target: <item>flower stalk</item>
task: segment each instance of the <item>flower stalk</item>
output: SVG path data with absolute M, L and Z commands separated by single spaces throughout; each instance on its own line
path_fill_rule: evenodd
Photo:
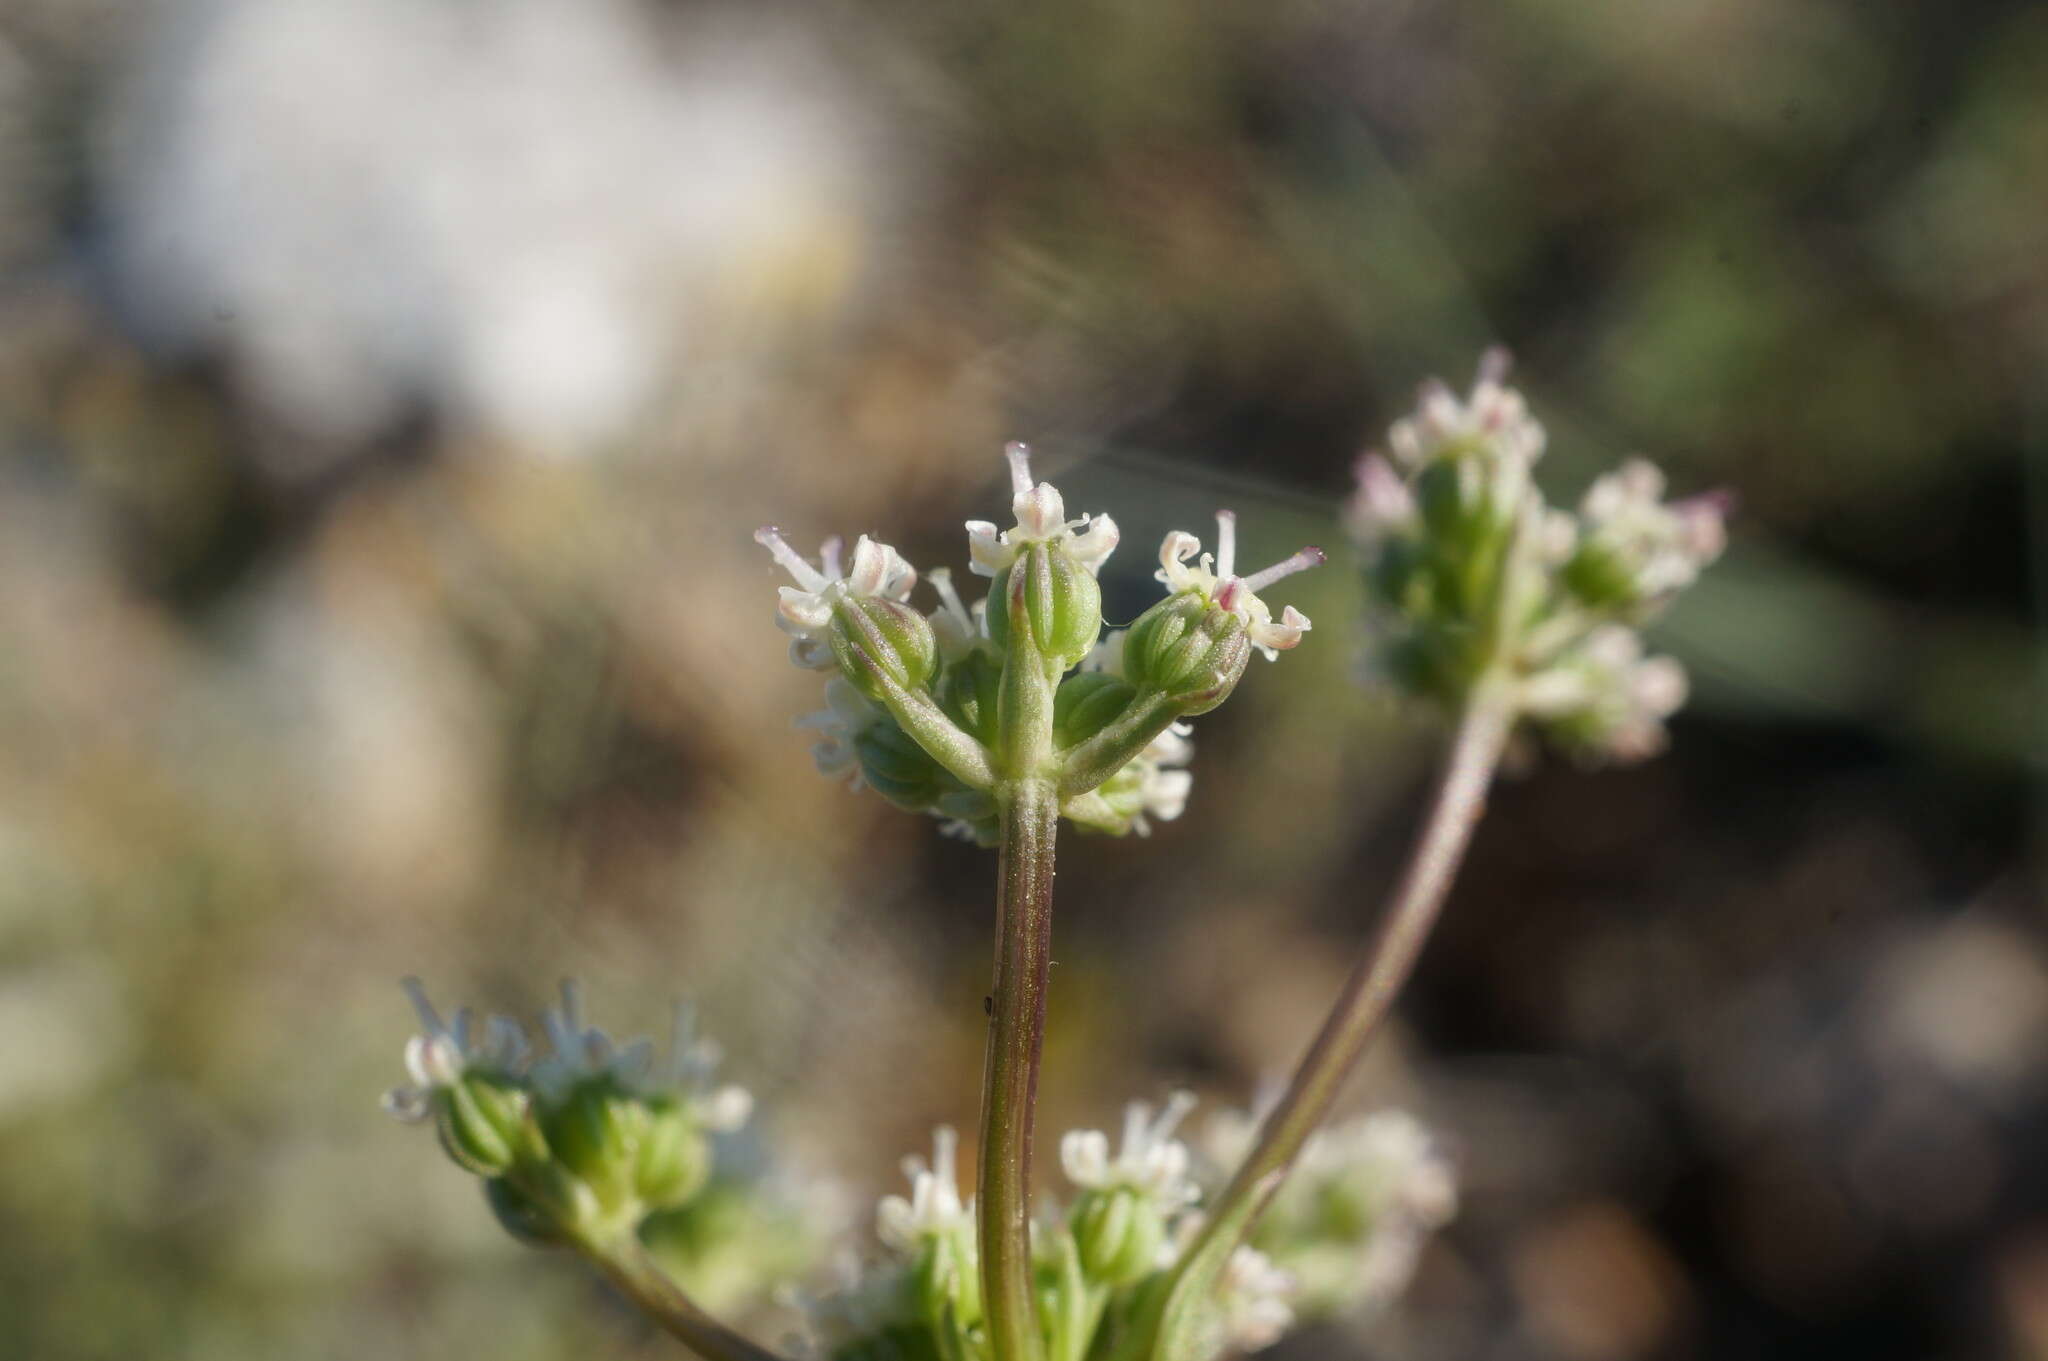
M 1054 785 L 1042 779 L 1020 779 L 1003 787 L 997 937 L 983 1098 L 979 1172 L 980 1246 L 984 1300 L 993 1355 L 1005 1361 L 1034 1361 L 1043 1354 L 1032 1279 L 1030 1228 L 1030 1185 L 1037 1083 L 1042 1051 L 1049 979 L 1056 824 L 1060 806 Z
M 1213 1237 L 1225 1232 L 1248 1232 L 1257 1214 L 1244 1215 L 1245 1206 L 1270 1193 L 1328 1114 L 1342 1086 L 1407 981 L 1434 926 L 1486 804 L 1486 797 L 1517 713 L 1505 687 L 1482 685 L 1475 690 L 1455 729 L 1424 820 L 1377 931 L 1356 964 L 1325 1023 L 1301 1061 L 1281 1099 L 1264 1120 L 1255 1144 L 1212 1209 L 1202 1238 L 1184 1260 L 1198 1260 Z
M 706 1361 L 784 1361 L 780 1355 L 746 1339 L 699 1308 L 682 1289 L 663 1272 L 636 1237 L 629 1235 L 606 1241 L 579 1241 L 576 1247 L 651 1321 Z

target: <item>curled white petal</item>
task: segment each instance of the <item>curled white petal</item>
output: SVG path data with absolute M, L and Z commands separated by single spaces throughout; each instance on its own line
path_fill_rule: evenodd
M 1099 514 L 1074 522 L 1085 527 L 1068 538 L 1068 554 L 1092 574 L 1096 574 L 1120 542 L 1120 531 L 1108 514 Z

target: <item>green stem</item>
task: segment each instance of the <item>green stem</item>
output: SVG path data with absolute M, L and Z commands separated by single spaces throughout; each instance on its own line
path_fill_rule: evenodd
M 1049 980 L 1057 792 L 1049 779 L 1025 778 L 1007 781 L 999 790 L 1003 831 L 999 875 L 998 927 L 982 1115 L 978 1185 L 981 1270 L 989 1336 L 995 1361 L 1036 1361 L 1044 1353 L 1035 1302 L 1030 1239 L 1030 1181 L 1035 1103 Z
M 1217 1232 L 1249 1233 L 1257 1216 L 1238 1217 L 1252 1199 L 1271 1192 L 1328 1113 L 1339 1090 L 1410 975 L 1436 919 L 1478 821 L 1514 716 L 1512 705 L 1499 693 L 1485 688 L 1470 700 L 1454 735 L 1425 820 L 1377 932 L 1356 965 L 1336 1003 L 1279 1102 L 1263 1122 L 1257 1142 L 1208 1216 L 1209 1228 L 1182 1260 L 1195 1261 Z
M 637 1239 L 629 1235 L 613 1243 L 579 1242 L 582 1251 L 649 1319 L 707 1361 L 783 1361 L 774 1353 L 744 1338 L 704 1312 L 660 1269 Z
M 1125 712 L 1095 735 L 1064 752 L 1060 792 L 1069 797 L 1090 792 L 1119 771 L 1180 716 L 1180 709 L 1164 693 L 1155 691 L 1135 696 Z

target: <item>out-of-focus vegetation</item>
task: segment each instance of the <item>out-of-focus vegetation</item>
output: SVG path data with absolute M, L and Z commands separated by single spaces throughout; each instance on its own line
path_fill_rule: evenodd
M 1127 547 L 1104 574 L 1109 614 L 1135 612 L 1159 532 L 1234 503 L 1259 555 L 1334 531 L 1351 459 L 1432 371 L 1460 381 L 1485 341 L 1510 343 L 1568 484 L 1641 448 L 1685 487 L 1739 490 L 1736 550 L 1661 631 L 1697 680 L 1669 757 L 1621 774 L 1546 767 L 1500 791 L 1446 925 L 1359 1100 L 1412 1104 L 1459 1142 L 1466 1203 L 1401 1310 L 1364 1335 L 1306 1335 L 1286 1355 L 1323 1358 L 2048 1357 L 2047 964 L 2030 789 L 2043 761 L 2036 606 L 2048 493 L 2048 10 L 2028 4 L 1774 0 L 783 6 L 604 0 L 10 0 L 0 15 L 0 1354 L 43 1359 L 666 1355 L 594 1283 L 508 1241 L 436 1151 L 377 1112 L 409 1024 L 398 976 L 530 1014 L 563 972 L 584 975 L 607 1021 L 642 1031 L 687 992 L 759 1097 L 776 1151 L 863 1207 L 934 1121 L 972 1122 L 989 924 L 987 855 L 815 776 L 789 720 L 813 700 L 769 621 L 775 575 L 748 532 L 883 532 L 920 563 L 964 561 L 957 522 L 1000 503 L 999 441 L 1029 437 L 1077 509 L 1116 511 Z M 1428 742 L 1353 686 L 1360 592 L 1341 567 L 1301 579 L 1310 642 L 1200 732 L 1192 809 L 1147 841 L 1067 847 L 1044 1119 L 1056 1131 L 1180 1080 L 1235 1102 L 1296 1056 L 1393 867 Z

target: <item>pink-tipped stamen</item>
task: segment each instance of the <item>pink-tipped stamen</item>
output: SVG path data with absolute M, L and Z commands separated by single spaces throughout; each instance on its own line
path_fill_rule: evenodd
M 1222 579 L 1233 575 L 1236 543 L 1236 514 L 1228 509 L 1216 512 L 1217 542 L 1215 561 L 1215 574 Z
M 805 591 L 816 592 L 829 585 L 832 578 L 823 575 L 787 544 L 778 528 L 771 525 L 757 530 L 754 535 L 755 541 L 769 550 L 778 564 L 785 568 Z
M 839 579 L 843 577 L 842 559 L 843 539 L 837 534 L 826 539 L 821 546 L 821 559 L 824 575 L 830 579 Z
M 1005 445 L 1004 455 L 1008 462 L 1014 494 L 1020 495 L 1030 491 L 1033 486 L 1030 465 L 1030 450 L 1028 444 L 1018 441 L 1011 441 Z
M 1512 369 L 1513 361 L 1511 352 L 1504 346 L 1494 345 L 1483 352 L 1478 364 L 1477 377 L 1479 383 L 1498 385 L 1505 381 Z
M 1243 579 L 1243 584 L 1247 590 L 1256 593 L 1277 581 L 1323 564 L 1326 560 L 1326 554 L 1318 546 L 1308 546 L 1284 560 Z

